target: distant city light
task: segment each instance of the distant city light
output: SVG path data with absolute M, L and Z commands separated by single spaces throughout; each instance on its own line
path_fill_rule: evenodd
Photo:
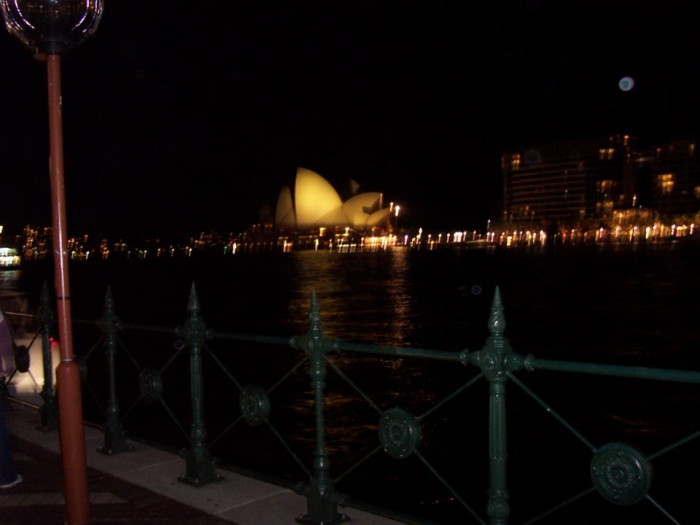
M 618 85 L 621 90 L 626 92 L 631 90 L 634 86 L 635 82 L 633 78 L 629 76 L 625 76 L 619 80 Z

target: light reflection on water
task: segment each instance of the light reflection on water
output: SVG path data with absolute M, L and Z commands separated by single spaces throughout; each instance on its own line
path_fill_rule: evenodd
M 452 249 L 432 252 L 396 251 L 351 253 L 300 251 L 284 254 L 253 254 L 230 257 L 155 261 L 132 261 L 122 264 L 98 261 L 71 265 L 73 315 L 80 319 L 96 319 L 101 315 L 107 286 L 112 289 L 117 315 L 126 322 L 173 326 L 185 321 L 188 294 L 194 282 L 200 299 L 201 313 L 208 327 L 221 331 L 287 336 L 306 333 L 312 292 L 317 296 L 323 330 L 327 337 L 351 342 L 457 351 L 481 349 L 487 337 L 490 308 L 496 286 L 500 287 L 506 321 L 505 334 L 516 352 L 551 359 L 562 359 L 675 368 L 700 368 L 695 346 L 700 337 L 700 325 L 696 319 L 700 281 L 697 244 L 637 247 L 633 249 L 574 248 L 550 253 L 512 250 L 500 252 Z M 36 308 L 42 283 L 53 277 L 49 266 L 28 265 L 22 272 L 24 290 Z
M 550 253 L 512 250 L 500 252 L 454 249 L 431 252 L 396 251 L 352 253 L 301 251 L 284 254 L 254 254 L 229 257 L 155 261 L 132 261 L 124 264 L 95 262 L 71 265 L 73 316 L 82 319 L 96 319 L 101 315 L 107 286 L 111 286 L 118 317 L 127 322 L 172 326 L 185 321 L 188 294 L 194 282 L 200 299 L 201 313 L 208 327 L 223 331 L 287 336 L 306 333 L 312 292 L 317 296 L 323 330 L 328 337 L 351 342 L 459 351 L 481 349 L 488 334 L 489 311 L 496 286 L 500 287 L 506 321 L 505 333 L 515 352 L 549 358 L 677 368 L 699 368 L 695 342 L 700 339 L 700 325 L 696 319 L 700 281 L 697 244 L 637 247 L 633 249 L 572 248 Z M 49 266 L 28 265 L 22 275 L 28 299 L 37 305 L 42 283 L 53 278 Z
M 411 294 L 407 282 L 409 275 L 407 252 L 402 250 L 378 253 L 358 253 L 341 255 L 330 252 L 298 252 L 291 254 L 295 259 L 293 282 L 295 286 L 289 299 L 289 311 L 291 316 L 300 319 L 308 317 L 310 298 L 315 292 L 321 314 L 324 332 L 331 338 L 348 338 L 349 334 L 371 334 L 372 344 L 395 346 L 404 346 L 411 342 L 415 325 Z

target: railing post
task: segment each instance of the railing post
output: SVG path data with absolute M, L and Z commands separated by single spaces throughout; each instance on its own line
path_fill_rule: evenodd
M 42 288 L 39 307 L 37 313 L 37 317 L 42 335 L 42 359 L 44 379 L 41 392 L 41 396 L 43 401 L 40 411 L 40 429 L 47 432 L 56 430 L 58 427 L 58 420 L 55 395 L 53 384 L 53 362 L 51 352 L 51 347 L 50 332 L 55 320 L 55 315 L 51 308 L 47 283 L 44 282 Z
M 491 525 L 507 525 L 510 513 L 506 463 L 507 446 L 506 439 L 506 384 L 508 373 L 525 368 L 526 362 L 523 357 L 513 352 L 508 339 L 504 335 L 506 324 L 499 290 L 497 286 L 494 295 L 488 327 L 491 334 L 481 350 L 471 353 L 464 349 L 459 358 L 464 365 L 471 363 L 481 368 L 490 385 L 489 408 L 489 463 L 490 485 L 488 493 L 487 513 Z
M 342 503 L 343 495 L 336 492 L 329 476 L 329 462 L 325 444 L 324 401 L 325 375 L 326 375 L 325 358 L 327 353 L 338 350 L 337 344 L 325 338 L 321 327 L 320 316 L 315 291 L 312 298 L 308 332 L 302 337 L 294 336 L 291 341 L 291 347 L 303 350 L 310 359 L 310 368 L 311 382 L 315 397 L 316 435 L 316 447 L 314 457 L 314 474 L 310 484 L 301 488 L 300 492 L 306 496 L 307 502 L 307 514 L 300 516 L 296 519 L 297 523 L 320 525 L 333 525 L 349 521 L 349 516 L 337 512 L 338 503 Z
M 201 352 L 204 342 L 212 337 L 200 314 L 199 300 L 193 282 L 190 294 L 188 306 L 189 315 L 184 325 L 177 328 L 177 332 L 185 341 L 190 350 L 190 377 L 192 418 L 191 439 L 192 445 L 189 450 L 185 450 L 181 454 L 186 460 L 186 474 L 179 477 L 179 481 L 197 486 L 223 479 L 215 470 L 215 462 L 206 445 L 207 432 L 203 414 L 203 381 Z
M 105 337 L 104 345 L 106 353 L 108 369 L 109 395 L 107 406 L 107 419 L 104 429 L 104 444 L 97 448 L 98 452 L 109 455 L 129 450 L 133 448 L 126 443 L 125 433 L 119 415 L 119 403 L 116 392 L 115 360 L 117 341 L 117 332 L 121 327 L 121 323 L 115 313 L 114 302 L 110 287 L 107 287 L 103 316 L 97 322 Z

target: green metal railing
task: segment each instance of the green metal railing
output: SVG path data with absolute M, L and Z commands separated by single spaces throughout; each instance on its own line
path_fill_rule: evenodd
M 291 465 L 279 479 L 307 497 L 307 513 L 296 518 L 297 523 L 334 524 L 350 520 L 352 515 L 339 512 L 340 506 L 374 507 L 378 501 L 415 497 L 405 493 L 390 497 L 377 493 L 373 503 L 336 487 L 360 488 L 368 470 L 374 489 L 386 484 L 375 479 L 392 471 L 387 461 L 410 463 L 398 471 L 417 478 L 427 478 L 444 493 L 452 514 L 444 515 L 433 504 L 422 518 L 410 518 L 405 509 L 382 512 L 407 521 L 445 523 L 459 522 L 504 525 L 512 522 L 509 478 L 510 444 L 522 436 L 509 433 L 507 401 L 519 390 L 571 437 L 588 453 L 587 472 L 571 472 L 579 480 L 562 488 L 560 479 L 534 477 L 525 489 L 533 493 L 525 497 L 543 501 L 558 497 L 544 508 L 534 506 L 529 517 L 518 511 L 518 522 L 530 524 L 562 519 L 566 512 L 595 495 L 602 504 L 595 523 L 615 523 L 613 516 L 653 512 L 657 523 L 681 523 L 692 510 L 691 499 L 678 498 L 685 504 L 673 509 L 652 495 L 653 462 L 700 437 L 697 421 L 692 419 L 673 440 L 648 454 L 622 440 L 612 439 L 598 445 L 550 403 L 530 384 L 539 372 L 558 372 L 553 395 L 563 391 L 571 377 L 607 377 L 623 380 L 648 380 L 689 385 L 700 384 L 700 372 L 540 359 L 515 353 L 505 335 L 506 322 L 499 289 L 495 290 L 488 323 L 489 334 L 481 350 L 460 352 L 367 345 L 326 338 L 315 294 L 311 298 L 308 332 L 290 338 L 222 332 L 208 329 L 200 313 L 199 299 L 194 284 L 190 293 L 185 323 L 175 329 L 124 323 L 117 317 L 111 291 L 107 290 L 103 314 L 97 321 L 75 321 L 76 353 L 84 371 L 85 404 L 100 408 L 97 413 L 86 406 L 86 417 L 100 417 L 104 433 L 103 453 L 111 455 L 131 450 L 127 438 L 155 441 L 164 436 L 144 433 L 144 419 L 138 420 L 137 413 L 147 414 L 146 421 L 153 421 L 157 413 L 175 429 L 161 445 L 187 444 L 181 451 L 186 470 L 179 481 L 196 486 L 220 481 L 222 466 L 235 470 L 237 445 L 230 445 L 233 433 L 241 433 L 252 453 L 277 467 L 283 462 L 270 456 L 271 445 L 258 443 L 265 428 Z M 435 438 L 435 429 L 445 425 L 447 406 L 459 420 L 448 427 L 446 440 L 461 424 L 469 424 L 471 441 L 461 444 L 466 454 L 446 445 L 447 459 L 434 453 L 442 443 Z M 333 443 L 360 417 L 368 416 L 360 426 L 365 430 L 362 446 L 335 449 Z M 46 359 L 53 320 L 45 290 L 37 320 Z M 55 430 L 55 408 L 49 380 L 42 390 L 42 427 Z M 422 378 L 418 388 L 401 376 L 393 383 L 378 375 L 378 368 L 396 380 L 396 362 Z M 560 463 L 582 452 L 572 448 L 572 452 L 540 453 L 538 458 Z M 517 464 L 535 447 L 527 443 L 517 455 Z M 307 422 L 295 427 L 293 415 Z M 643 501 L 654 510 L 638 510 Z M 544 483 L 544 489 L 535 489 L 535 481 Z M 479 438 L 484 428 L 486 443 Z

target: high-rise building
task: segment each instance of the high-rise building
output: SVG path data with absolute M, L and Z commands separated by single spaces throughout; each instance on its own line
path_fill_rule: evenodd
M 679 217 L 693 219 L 700 211 L 700 160 L 696 153 L 696 140 L 686 139 L 655 145 L 641 146 L 636 139 L 627 135 L 617 135 L 603 139 L 586 139 L 543 144 L 505 150 L 502 157 L 504 208 L 504 222 L 544 227 L 554 223 L 565 227 L 588 226 L 615 226 L 632 222 L 649 223 L 659 220 L 674 220 Z

